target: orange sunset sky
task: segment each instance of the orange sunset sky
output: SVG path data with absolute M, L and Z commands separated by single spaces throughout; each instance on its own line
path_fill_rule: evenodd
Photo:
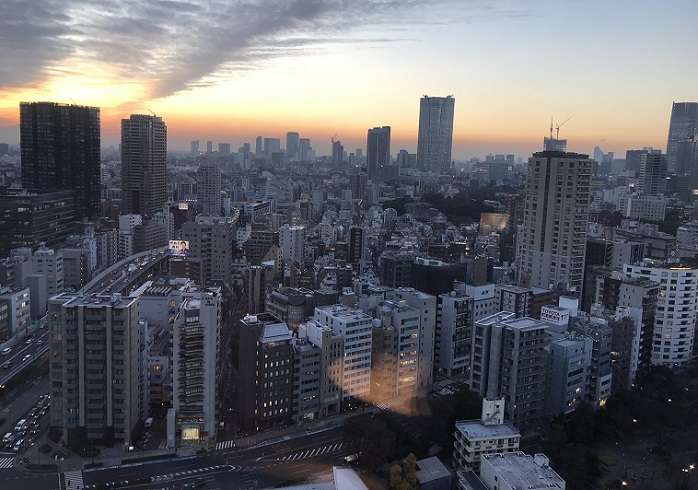
M 553 116 L 558 123 L 572 117 L 560 130 L 571 151 L 590 153 L 596 145 L 621 157 L 626 149 L 647 146 L 665 148 L 672 101 L 698 101 L 695 29 L 698 7 L 695 1 L 565 0 L 433 0 L 429 1 L 369 0 L 272 0 L 226 1 L 172 0 L 107 2 L 99 5 L 90 0 L 35 0 L 8 5 L 0 19 L 0 141 L 18 144 L 18 102 L 45 100 L 101 107 L 103 148 L 119 144 L 119 120 L 133 113 L 155 112 L 167 122 L 169 149 L 187 150 L 192 139 L 231 143 L 233 150 L 259 135 L 284 139 L 287 131 L 299 131 L 321 155 L 329 153 L 330 137 L 336 133 L 348 152 L 365 146 L 367 128 L 386 125 L 392 126 L 391 152 L 415 151 L 420 97 L 453 95 L 456 100 L 453 158 L 462 160 L 491 153 L 514 153 L 521 157 L 540 149 Z

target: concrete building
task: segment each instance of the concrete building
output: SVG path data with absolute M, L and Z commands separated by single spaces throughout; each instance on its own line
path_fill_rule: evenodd
M 504 421 L 504 411 L 505 401 L 501 398 L 490 399 L 486 397 L 483 401 L 482 416 L 480 420 L 456 421 L 456 426 L 453 456 L 459 470 L 470 469 L 479 474 L 481 464 L 481 457 L 487 454 L 518 452 L 521 436 L 519 432 L 512 424 Z
M 135 114 L 128 119 L 123 119 L 121 123 L 121 212 L 125 214 L 139 214 L 145 217 L 149 217 L 162 210 L 167 198 L 167 129 L 161 117 Z
M 420 311 L 407 305 L 406 302 L 388 300 L 379 304 L 376 310 L 372 334 L 371 373 L 371 398 L 373 403 L 385 402 L 401 396 L 408 395 L 415 396 L 417 392 L 417 378 L 419 366 Z
M 220 288 L 202 290 L 193 297 L 184 300 L 174 321 L 172 340 L 173 377 L 172 398 L 172 406 L 175 418 L 167 427 L 174 425 L 174 433 L 168 433 L 168 442 L 174 442 L 180 446 L 208 446 L 215 442 L 216 428 L 218 413 L 218 384 L 221 366 L 219 355 L 222 311 L 222 297 Z
M 522 489 L 535 490 L 566 489 L 566 483 L 549 465 L 549 460 L 544 454 L 528 455 L 522 452 L 510 453 L 490 454 L 482 457 L 482 467 L 480 473 L 480 479 L 489 490 L 511 490 Z
M 8 339 L 16 335 L 23 335 L 27 333 L 31 318 L 31 297 L 29 287 L 16 289 L 0 286 L 0 304 L 7 304 L 5 324 L 3 328 Z
M 50 297 L 62 293 L 64 288 L 63 281 L 63 256 L 61 252 L 46 247 L 42 245 L 34 253 L 32 257 L 33 272 L 44 276 L 47 286 L 47 292 Z
M 554 417 L 563 414 L 569 414 L 585 399 L 588 371 L 591 364 L 592 348 L 593 340 L 589 337 L 569 335 L 564 338 L 551 341 L 549 347 L 549 363 L 546 402 L 546 414 Z
M 239 402 L 239 427 L 245 431 L 254 431 L 289 424 L 292 419 L 293 399 L 293 359 L 294 351 L 291 332 L 285 324 L 271 314 L 263 313 L 256 315 L 248 315 L 240 321 L 239 356 L 238 380 L 240 397 Z
M 279 242 L 282 252 L 284 261 L 293 261 L 299 264 L 304 264 L 305 240 L 305 227 L 301 226 L 290 226 L 286 224 L 279 229 Z
M 354 405 L 356 400 L 364 400 L 370 394 L 371 372 L 372 326 L 373 318 L 361 311 L 338 305 L 330 306 L 316 307 L 314 320 L 322 325 L 330 327 L 332 331 L 342 336 L 344 343 L 344 357 L 340 382 L 342 393 L 342 411 Z
M 514 285 L 497 285 L 495 288 L 495 307 L 497 311 L 506 311 L 514 313 L 517 318 L 522 318 L 530 315 L 531 304 L 533 292 L 530 288 L 525 288 Z
M 232 274 L 233 255 L 235 248 L 235 219 L 228 217 L 198 215 L 193 222 L 187 222 L 182 225 L 182 240 L 189 241 L 190 257 L 200 261 L 201 273 L 201 284 L 223 286 L 230 282 Z
M 319 382 L 318 414 L 320 418 L 338 414 L 340 409 L 342 395 L 341 384 L 342 375 L 344 368 L 344 339 L 340 334 L 336 333 L 328 326 L 322 325 L 313 319 L 300 325 L 298 331 L 298 339 L 306 339 L 314 346 L 321 350 L 322 354 L 320 359 Z M 303 383 L 300 374 L 299 382 Z
M 667 156 L 658 152 L 645 152 L 641 155 L 640 162 L 639 176 L 637 188 L 640 193 L 647 195 L 663 195 L 666 190 L 667 164 Z
M 649 221 L 663 221 L 666 216 L 667 199 L 662 195 L 628 194 L 630 195 L 622 196 L 619 200 L 619 210 L 624 217 Z
M 292 412 L 293 420 L 297 423 L 320 419 L 320 410 L 322 374 L 322 362 L 323 352 L 321 347 L 315 345 L 305 337 L 293 338 L 294 355 L 293 360 L 293 407 Z
M 519 282 L 524 285 L 581 292 L 582 288 L 587 229 L 592 161 L 585 155 L 560 151 L 543 151 L 532 155 L 528 164 L 527 188 L 524 221 L 518 237 L 519 249 L 517 256 Z
M 427 392 L 432 385 L 435 366 L 435 352 L 437 324 L 437 297 L 417 290 L 412 288 L 398 288 L 393 292 L 393 296 L 396 301 L 403 301 L 409 306 L 416 309 L 420 312 L 419 357 L 417 380 L 418 389 L 422 395 Z
M 651 280 L 660 284 L 653 336 L 654 338 L 651 359 L 651 363 L 655 365 L 680 366 L 690 362 L 692 357 L 696 322 L 696 310 L 698 306 L 698 288 L 697 284 L 698 270 L 693 268 L 664 266 L 658 262 L 646 261 L 638 265 L 628 265 L 624 267 L 623 272 L 628 277 L 637 277 Z
M 474 319 L 474 309 L 473 298 L 465 293 L 463 288 L 438 296 L 436 339 L 434 354 L 434 365 L 438 372 L 448 377 L 467 374 L 469 369 L 471 358 L 471 337 Z
M 124 298 L 120 294 L 108 295 L 95 294 L 88 296 L 76 293 L 64 293 L 49 299 L 49 329 L 56 334 L 51 337 L 49 348 L 50 362 L 51 398 L 50 425 L 62 428 L 63 440 L 69 443 L 74 440 L 90 440 L 106 444 L 117 443 L 129 444 L 132 431 L 141 417 L 140 409 L 141 353 L 137 297 Z
M 420 108 L 417 150 L 417 165 L 420 170 L 445 175 L 450 175 L 455 100 L 453 96 L 439 97 L 424 96 L 420 101 Z
M 202 214 L 212 216 L 220 216 L 222 212 L 221 177 L 221 171 L 218 162 L 214 162 L 202 163 L 197 170 L 197 201 Z
M 472 344 L 471 359 L 470 388 L 481 396 L 490 398 L 503 397 L 505 401 L 505 418 L 515 426 L 526 436 L 536 432 L 538 423 L 543 414 L 544 406 L 547 363 L 545 350 L 548 344 L 547 326 L 543 322 L 529 318 L 516 319 L 514 314 L 509 312 L 501 312 L 481 320 L 475 323 Z
M 297 329 L 300 324 L 310 319 L 314 313 L 314 292 L 308 289 L 302 288 L 281 287 L 272 291 L 268 296 L 266 302 L 266 311 L 274 315 L 278 318 L 283 321 L 292 329 Z

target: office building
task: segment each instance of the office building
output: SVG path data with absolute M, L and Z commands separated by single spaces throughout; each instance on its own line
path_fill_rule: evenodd
M 437 297 L 412 288 L 403 288 L 394 289 L 393 294 L 395 301 L 403 301 L 409 306 L 419 311 L 420 317 L 419 350 L 419 359 L 417 379 L 418 390 L 422 394 L 429 390 L 433 382 L 433 378 L 435 362 L 435 354 L 437 339 Z
M 305 240 L 305 227 L 301 226 L 290 226 L 286 224 L 279 229 L 279 242 L 282 252 L 284 261 L 292 261 L 298 264 L 304 264 Z
M 554 151 L 545 151 L 534 154 L 529 160 L 528 169 L 526 201 L 524 219 L 518 238 L 519 245 L 518 266 L 519 282 L 525 286 L 574 291 L 581 293 L 582 289 L 589 208 L 589 198 L 592 162 L 587 155 Z
M 128 119 L 123 119 L 121 123 L 121 214 L 139 214 L 145 217 L 149 217 L 162 210 L 167 198 L 167 128 L 161 117 L 135 114 Z
M 344 161 L 344 147 L 340 141 L 333 141 L 331 149 L 332 153 L 332 166 L 339 167 Z
M 319 419 L 320 396 L 322 379 L 323 353 L 321 347 L 315 345 L 306 338 L 302 337 L 293 339 L 294 354 L 293 359 L 293 407 L 292 412 L 295 423 Z
M 666 190 L 667 164 L 667 156 L 658 152 L 646 152 L 641 155 L 640 162 L 639 177 L 637 187 L 638 192 L 647 195 L 663 195 Z
M 500 312 L 475 323 L 471 354 L 470 388 L 481 396 L 491 398 L 505 398 L 505 419 L 512 423 L 525 436 L 536 432 L 538 423 L 544 412 L 547 360 L 545 352 L 548 344 L 547 324 L 531 318 L 516 319 L 514 313 Z
M 221 177 L 221 171 L 217 162 L 211 162 L 207 163 L 202 163 L 199 167 L 197 173 L 197 199 L 201 214 L 212 216 L 220 216 L 222 212 Z
M 376 127 L 368 130 L 367 143 L 367 173 L 368 179 L 374 180 L 378 178 L 385 177 L 388 172 L 388 167 L 390 164 L 390 126 Z
M 344 347 L 342 372 L 339 379 L 342 396 L 341 410 L 345 410 L 354 405 L 355 399 L 364 400 L 370 395 L 371 369 L 372 337 L 372 326 L 373 318 L 361 311 L 338 305 L 330 306 L 316 307 L 314 320 L 320 324 L 331 328 L 333 332 L 340 335 L 344 341 Z
M 21 184 L 25 189 L 38 190 L 75 190 L 76 212 L 79 219 L 85 218 L 91 220 L 99 217 L 101 213 L 100 193 L 101 189 L 100 108 L 46 102 L 28 103 L 22 102 L 20 106 Z
M 239 402 L 239 418 L 240 428 L 245 431 L 254 431 L 288 424 L 292 421 L 293 369 L 293 359 L 294 351 L 292 333 L 285 324 L 271 314 L 262 313 L 257 315 L 249 315 L 240 320 L 239 333 Z
M 187 222 L 182 225 L 181 239 L 189 243 L 189 253 L 191 258 L 199 260 L 201 269 L 201 284 L 205 286 L 213 285 L 222 286 L 227 285 L 231 282 L 235 234 L 235 219 L 228 217 L 198 215 L 193 222 Z
M 504 421 L 504 410 L 505 402 L 503 398 L 485 398 L 482 402 L 482 415 L 480 420 L 457 421 L 455 425 L 453 458 L 460 470 L 468 469 L 479 474 L 482 456 L 489 454 L 515 452 L 519 450 L 521 436 L 518 430 L 508 422 Z
M 50 297 L 62 293 L 64 289 L 64 285 L 63 256 L 62 252 L 53 250 L 42 245 L 33 253 L 32 260 L 33 270 L 34 274 L 40 274 L 44 276 L 47 286 L 47 293 Z
M 219 155 L 223 156 L 227 156 L 230 155 L 231 151 L 231 145 L 228 143 L 219 143 L 218 146 L 218 151 Z M 249 148 L 249 143 L 248 146 Z
M 694 174 L 696 169 L 696 148 L 698 129 L 698 102 L 673 102 L 670 120 L 667 147 L 667 151 L 668 167 L 670 172 L 675 172 L 680 175 L 687 174 Z M 695 190 L 695 186 L 690 188 Z
M 664 266 L 659 262 L 645 261 L 638 265 L 627 265 L 622 269 L 626 277 L 648 279 L 659 284 L 659 290 L 653 334 L 653 344 L 651 358 L 651 364 L 656 365 L 679 366 L 689 363 L 692 357 L 695 331 L 696 311 L 698 304 L 698 270 L 693 268 Z
M 12 337 L 16 335 L 26 335 L 31 319 L 31 296 L 29 287 L 19 288 L 13 288 L 0 286 L 0 313 L 4 312 L 5 318 L 0 317 L 0 336 Z
M 183 301 L 173 325 L 172 346 L 173 371 L 172 404 L 174 419 L 170 425 L 174 426 L 174 433 L 168 435 L 168 439 L 173 439 L 179 445 L 205 446 L 215 441 L 217 412 L 217 395 L 221 364 L 219 357 L 219 348 L 222 308 L 222 298 L 220 288 L 205 290 Z
M 546 414 L 553 417 L 563 414 L 567 415 L 576 409 L 579 404 L 585 400 L 588 372 L 591 364 L 592 348 L 593 340 L 589 337 L 571 335 L 551 341 L 549 347 L 549 363 L 546 401 Z
M 281 152 L 281 147 L 280 142 L 282 141 L 278 138 L 264 138 L 264 155 L 267 159 L 271 161 L 275 153 L 278 154 Z
M 123 297 L 119 294 L 86 296 L 75 293 L 64 293 L 49 299 L 49 328 L 54 334 L 49 341 L 51 393 L 50 425 L 61 428 L 64 442 L 69 443 L 74 440 L 89 440 L 109 445 L 116 443 L 129 444 L 132 432 L 140 418 L 141 351 L 138 310 L 138 297 Z
M 305 339 L 322 352 L 319 367 L 319 390 L 318 413 L 321 418 L 338 414 L 341 408 L 342 394 L 342 374 L 344 370 L 344 339 L 341 334 L 334 332 L 331 327 L 321 324 L 313 319 L 300 325 L 298 331 L 299 340 Z
M 295 132 L 287 132 L 286 139 L 286 154 L 288 161 L 295 161 L 299 160 L 299 156 L 300 148 L 299 143 L 300 139 L 299 137 L 299 133 Z
M 74 191 L 30 191 L 9 188 L 0 192 L 0 253 L 0 257 L 7 257 L 12 249 L 19 248 L 33 248 L 42 243 L 48 248 L 59 248 L 64 244 L 67 237 L 74 232 L 76 220 L 79 219 L 76 210 L 76 200 Z
M 417 166 L 422 171 L 448 175 L 451 171 L 451 155 L 455 100 L 452 96 L 442 97 L 434 97 L 424 96 L 420 101 L 420 110 L 417 149 Z
M 194 156 L 195 156 L 199 155 L 200 151 L 200 142 L 198 138 L 196 140 L 192 140 L 190 144 L 190 153 Z

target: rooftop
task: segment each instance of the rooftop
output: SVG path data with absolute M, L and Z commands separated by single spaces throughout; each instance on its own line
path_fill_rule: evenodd
M 553 470 L 547 465 L 541 466 L 534 461 L 535 458 L 520 451 L 515 453 L 504 453 L 482 455 L 483 467 L 486 460 L 500 478 L 516 488 L 531 489 L 563 488 L 565 484 L 564 480 Z
M 456 422 L 456 429 L 470 439 L 504 438 L 520 436 L 519 432 L 513 425 L 508 422 L 495 425 L 486 425 L 479 420 L 459 421 Z
M 451 473 L 438 457 L 430 457 L 416 462 L 417 468 L 416 476 L 419 483 L 422 484 L 443 478 L 451 476 Z

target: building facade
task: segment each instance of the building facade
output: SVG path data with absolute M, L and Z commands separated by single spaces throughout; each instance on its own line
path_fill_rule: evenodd
M 420 109 L 417 151 L 417 165 L 420 170 L 445 175 L 450 174 L 455 99 L 451 96 L 441 97 L 434 97 L 424 96 L 420 101 Z
M 519 281 L 522 285 L 581 292 L 582 288 L 589 208 L 589 196 L 592 162 L 587 155 L 555 151 L 544 151 L 535 154 L 529 159 L 528 168 L 526 202 L 523 225 L 519 234 L 519 252 L 517 256 Z
M 23 101 L 20 105 L 20 133 L 22 186 L 26 189 L 39 190 L 75 190 L 76 210 L 79 218 L 95 219 L 100 216 L 101 208 L 100 197 L 101 185 L 100 120 L 100 108 L 45 102 L 27 103 Z
M 167 198 L 167 128 L 161 117 L 135 114 L 128 119 L 123 119 L 121 123 L 121 213 L 139 214 L 145 217 L 149 217 L 162 210 Z

